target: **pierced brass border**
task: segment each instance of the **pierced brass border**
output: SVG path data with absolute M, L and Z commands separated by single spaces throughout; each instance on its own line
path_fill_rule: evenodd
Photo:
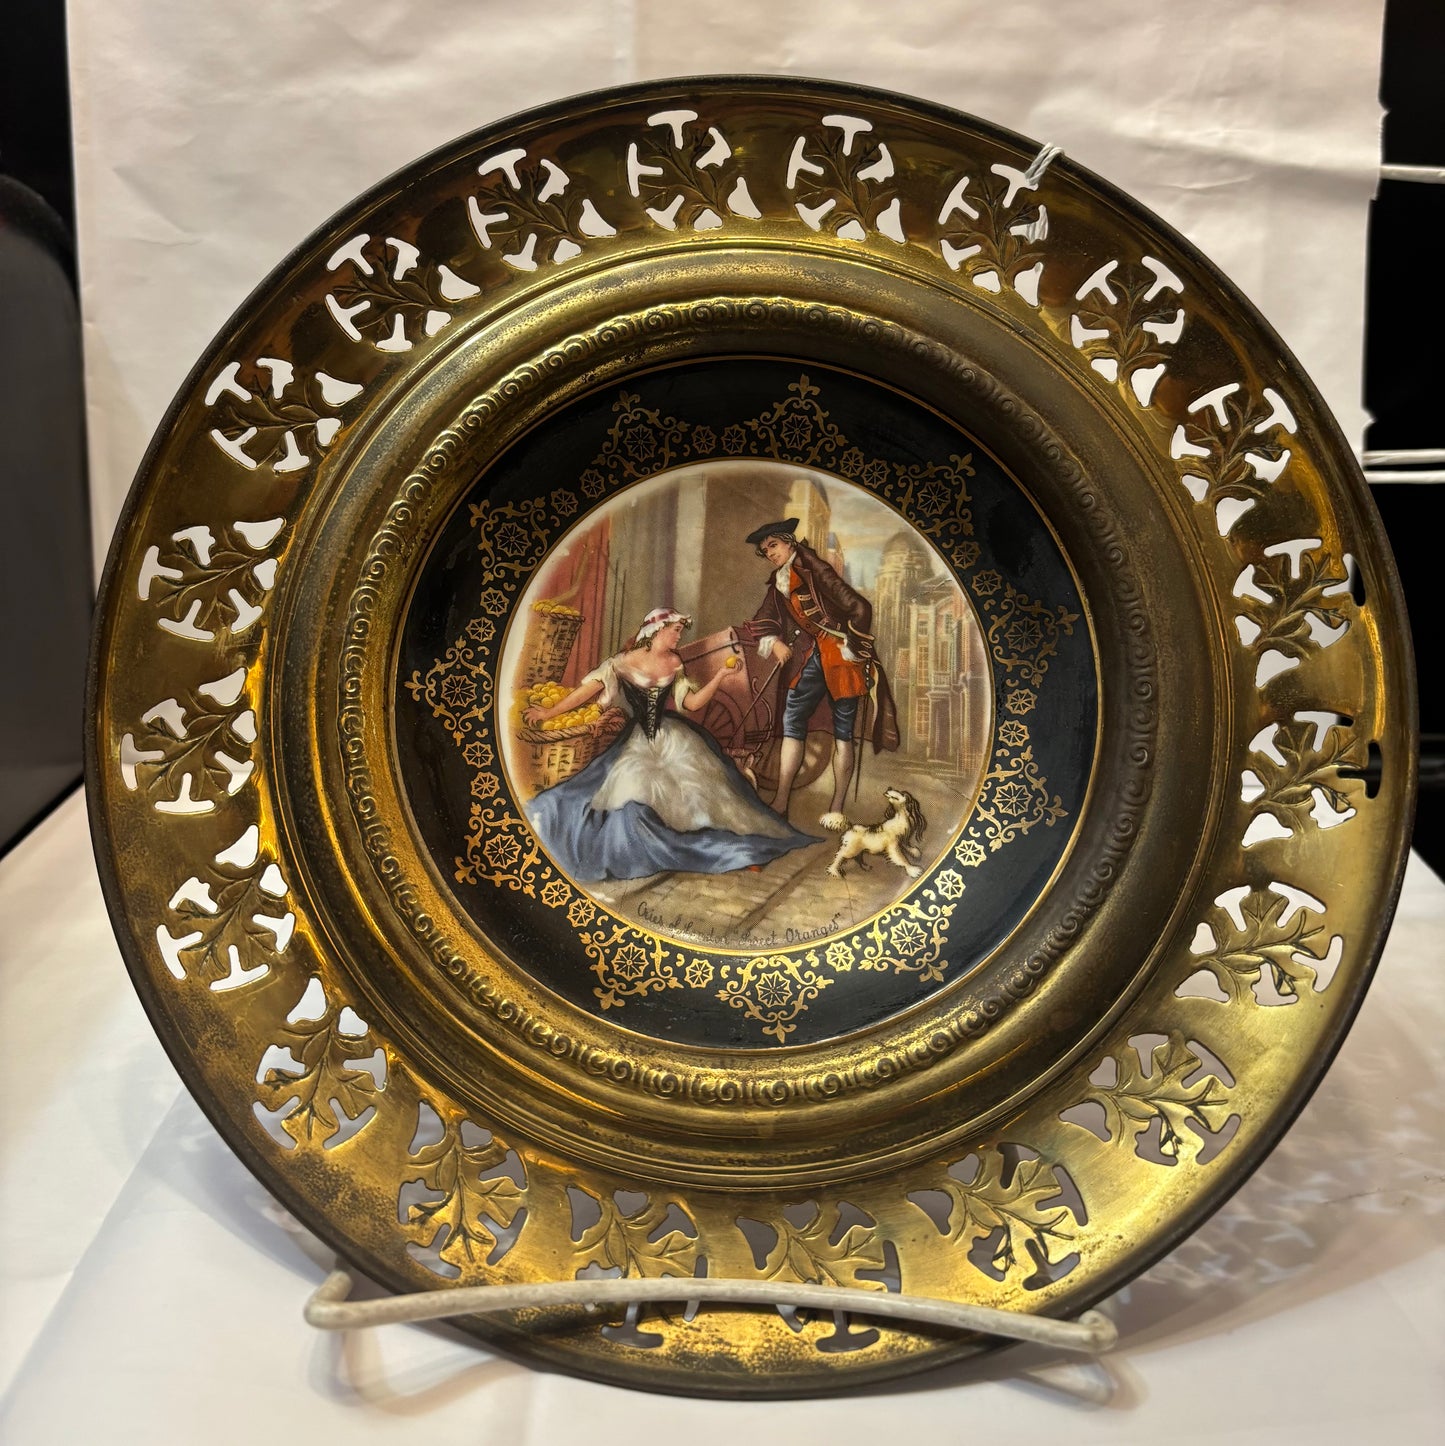
M 1158 220 L 1055 152 L 922 102 L 820 82 L 714 79 L 653 83 L 535 112 L 460 141 L 359 201 L 289 259 L 221 335 L 185 386 L 143 464 L 105 573 L 93 653 L 87 768 L 98 866 L 128 966 L 177 1067 L 232 1146 L 289 1208 L 390 1288 L 549 1277 L 595 1265 L 629 1274 L 825 1279 L 929 1292 L 1052 1314 L 1073 1314 L 1147 1265 L 1228 1196 L 1286 1127 L 1338 1046 L 1373 970 L 1403 870 L 1414 776 L 1413 676 L 1402 605 L 1384 537 L 1350 453 L 1294 360 L 1233 287 Z M 376 502 L 376 480 L 425 456 L 429 388 L 503 386 L 515 429 L 588 384 L 587 329 L 604 328 L 615 372 L 663 355 L 687 315 L 724 351 L 742 334 L 806 361 L 883 370 L 929 406 L 1001 383 L 989 445 L 1018 473 L 1011 445 L 1079 470 L 1078 503 L 1047 512 L 1080 562 L 1070 531 L 1102 518 L 1169 614 L 1140 621 L 1201 644 L 1164 651 L 1155 683 L 1120 692 L 1123 664 L 1104 662 L 1112 703 L 1195 747 L 1137 747 L 1148 789 L 1114 843 L 1086 831 L 1075 851 L 1094 875 L 1053 939 L 997 966 L 998 1013 L 962 1043 L 930 1068 L 886 1069 L 878 1040 L 841 1099 L 777 1091 L 783 1070 L 716 1072 L 690 1096 L 656 1094 L 455 1024 L 375 988 L 381 961 L 422 968 L 386 916 L 338 933 L 337 880 L 367 869 L 316 782 L 341 765 L 333 750 L 344 620 L 313 567 L 317 542 Z M 622 1325 L 555 1312 L 474 1327 L 488 1341 L 553 1366 L 627 1384 L 716 1395 L 832 1393 L 976 1352 L 978 1342 L 813 1321 L 796 1331 L 771 1311 L 702 1311 L 693 1321 L 646 1312 L 644 1350 Z M 1075 965 L 1118 938 L 1143 910 L 1105 988 L 1080 979 Z M 1102 618 L 1099 648 L 1147 670 L 1148 640 Z M 306 642 L 322 685 L 287 692 Z M 578 1146 L 577 1112 L 612 1130 L 592 1152 Z M 1051 1045 L 1011 1070 L 1009 1044 L 1026 1033 Z M 736 1149 L 748 1167 L 730 1175 L 708 1163 Z M 450 442 L 453 453 L 486 441 L 474 426 Z M 745 298 L 782 274 L 778 300 Z

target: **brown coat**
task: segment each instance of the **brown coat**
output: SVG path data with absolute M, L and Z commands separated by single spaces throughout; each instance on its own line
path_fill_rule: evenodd
M 900 740 L 896 709 L 885 670 L 877 658 L 874 646 L 871 603 L 854 589 L 805 542 L 798 541 L 792 568 L 801 585 L 794 595 L 805 614 L 818 629 L 845 634 L 850 651 L 862 660 L 871 682 L 875 705 L 871 719 L 859 718 L 876 751 L 898 749 Z M 765 596 L 752 620 L 793 648 L 793 654 L 783 676 L 783 687 L 793 687 L 815 646 L 814 636 L 801 625 L 770 576 Z

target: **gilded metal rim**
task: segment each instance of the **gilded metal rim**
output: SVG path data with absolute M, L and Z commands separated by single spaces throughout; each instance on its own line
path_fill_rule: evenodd
M 1404 866 L 1413 786 L 1413 678 L 1394 567 L 1356 465 L 1310 384 L 1264 322 L 1210 265 L 1160 221 L 1051 149 L 919 101 L 822 82 L 715 78 L 654 83 L 566 102 L 491 127 L 407 168 L 324 227 L 257 289 L 189 378 L 143 463 L 106 569 L 92 662 L 88 773 L 97 860 L 118 936 L 142 999 L 189 1087 L 257 1177 L 343 1255 L 394 1290 L 609 1274 L 744 1276 L 900 1289 L 1051 1315 L 1076 1314 L 1164 1253 L 1240 1184 L 1287 1126 L 1340 1043 L 1376 961 Z M 854 376 L 958 427 L 1032 498 L 1076 576 L 1100 687 L 1087 795 L 1046 799 L 1036 825 L 1070 830 L 1056 869 L 996 944 L 955 972 L 901 913 L 863 944 L 742 959 L 726 987 L 770 1040 L 710 1049 L 626 1026 L 638 988 L 714 988 L 674 939 L 598 943 L 596 1005 L 562 998 L 470 921 L 424 841 L 398 775 L 395 689 L 407 600 L 446 521 L 470 497 L 503 612 L 586 491 L 567 493 L 515 567 L 496 551 L 506 505 L 489 470 L 568 407 L 606 397 L 621 416 L 659 377 L 736 358 L 797 371 L 779 407 Z M 490 1345 L 560 1369 L 660 1391 L 796 1396 L 867 1384 L 980 1352 L 983 1341 L 756 1309 L 708 1309 L 601 1320 L 555 1309 L 473 1327 Z M 787 1043 L 806 985 L 842 990 L 863 956 L 882 977 L 929 984 L 912 1004 L 844 1033 Z M 483 810 L 471 877 L 566 909 L 582 895 L 516 827 Z M 880 456 L 870 486 L 968 569 L 965 472 L 926 504 L 893 486 L 907 469 Z M 497 717 L 485 666 L 443 659 L 472 689 L 415 679 L 418 704 L 486 753 Z M 963 907 L 997 837 L 962 830 L 907 908 Z M 851 475 L 798 424 L 782 442 L 758 422 L 749 454 Z M 639 416 L 711 456 L 695 420 Z M 1024 725 L 1000 745 L 999 778 L 1029 737 Z M 996 781 L 975 803 L 1008 832 Z M 648 473 L 623 461 L 597 493 Z

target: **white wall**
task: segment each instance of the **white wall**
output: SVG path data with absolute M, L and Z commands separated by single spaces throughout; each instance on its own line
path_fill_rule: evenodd
M 89 436 L 97 558 L 103 555 L 137 463 L 168 402 L 211 337 L 247 293 L 303 237 L 362 189 L 435 146 L 510 112 L 571 93 L 648 77 L 705 72 L 779 72 L 844 79 L 915 93 L 1054 143 L 1161 214 L 1216 260 L 1261 308 L 1315 378 L 1354 443 L 1364 432 L 1360 385 L 1366 213 L 1378 166 L 1378 76 L 1383 0 L 1225 0 L 1210 6 L 1126 0 L 728 0 L 710 5 L 644 0 L 473 0 L 307 0 L 70 0 L 78 219 L 89 394 Z

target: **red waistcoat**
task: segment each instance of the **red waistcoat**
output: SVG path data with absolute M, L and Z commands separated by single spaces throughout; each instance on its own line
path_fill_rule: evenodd
M 866 669 L 861 662 L 847 660 L 843 655 L 843 640 L 825 628 L 822 611 L 817 601 L 807 589 L 797 567 L 790 568 L 790 590 L 786 602 L 789 610 L 801 630 L 813 638 L 818 650 L 828 692 L 833 699 L 841 699 L 864 696 L 868 689 Z

